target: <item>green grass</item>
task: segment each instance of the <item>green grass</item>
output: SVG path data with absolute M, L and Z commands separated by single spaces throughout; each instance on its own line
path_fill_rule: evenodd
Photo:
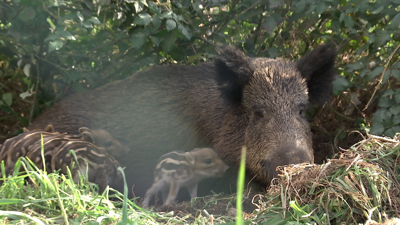
M 259 209 L 246 217 L 242 203 L 251 201 L 244 192 L 245 151 L 242 152 L 242 160 L 238 175 L 238 191 L 235 197 L 217 194 L 194 199 L 179 205 L 195 208 L 193 213 L 184 213 L 185 210 L 159 212 L 143 209 L 136 204 L 137 199 L 127 199 L 128 189 L 125 182 L 123 194 L 109 188 L 103 193 L 99 194 L 97 185 L 89 183 L 83 176 L 79 184 L 75 184 L 69 176 L 39 170 L 28 160 L 24 158 L 18 160 L 13 175 L 5 179 L 0 188 L 0 224 L 162 224 L 280 224 L 284 225 L 301 224 L 353 224 L 364 223 L 368 220 L 381 221 L 387 217 L 398 216 L 400 185 L 399 179 L 400 169 L 398 156 L 400 152 L 399 142 L 393 143 L 379 142 L 375 139 L 356 144 L 339 159 L 339 155 L 329 163 L 324 165 L 303 166 L 297 171 L 295 165 L 284 169 L 284 176 L 273 185 L 266 194 L 255 195 L 253 202 Z M 211 215 L 212 209 L 216 204 L 227 210 L 236 205 L 236 218 L 227 214 L 221 215 Z M 4 162 L 0 167 L 4 172 Z

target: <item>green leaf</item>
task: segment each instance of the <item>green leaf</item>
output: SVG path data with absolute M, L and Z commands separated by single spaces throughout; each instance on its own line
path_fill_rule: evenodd
M 4 104 L 8 106 L 11 106 L 12 104 L 12 93 L 10 92 L 8 93 L 4 93 L 2 96 L 2 102 L 0 102 L 0 105 L 4 105 Z
M 28 77 L 30 77 L 31 66 L 28 62 L 27 65 L 26 63 L 23 69 L 24 74 Z
M 391 35 L 389 32 L 385 31 L 378 31 L 377 37 L 375 42 L 377 46 L 378 47 L 379 47 L 385 44 L 386 42 L 387 44 L 387 41 L 391 39 L 390 35 Z
M 393 69 L 392 71 L 391 69 L 391 74 L 394 78 L 399 79 L 400 79 L 400 71 L 397 69 Z
M 369 81 L 372 81 L 374 78 L 382 73 L 384 69 L 384 67 L 377 67 L 375 68 L 371 71 L 371 72 L 366 75 L 366 79 Z
M 394 136 L 396 132 L 391 128 L 390 128 L 384 132 L 384 135 L 388 137 L 393 137 Z
M 172 34 L 170 34 L 167 38 L 162 41 L 162 44 L 164 51 L 168 52 L 172 50 L 174 48 L 176 39 L 178 39 Z
M 200 58 L 201 58 L 202 54 L 203 53 L 197 53 L 197 54 L 190 56 L 187 58 L 187 63 L 192 63 L 196 60 Z
M 132 48 L 136 48 L 140 47 L 145 43 L 147 38 L 147 34 L 144 33 L 143 30 L 139 30 L 137 31 L 133 34 L 132 35 Z
M 152 20 L 151 16 L 147 13 L 142 13 L 138 15 L 134 20 L 134 24 L 140 25 L 144 25 L 145 26 L 149 24 Z
M 49 43 L 49 47 L 48 52 L 51 52 L 55 50 L 59 50 L 63 45 L 64 44 L 62 40 L 53 40 L 55 41 L 50 41 Z
M 274 17 L 272 16 L 268 16 L 265 21 L 263 25 L 269 34 L 271 34 L 276 27 L 277 26 L 277 22 L 276 22 Z
M 391 21 L 389 26 L 387 26 L 393 29 L 398 29 L 398 28 L 400 24 L 400 13 L 397 13 L 393 18 Z
M 53 30 L 57 28 L 56 27 L 51 19 L 52 18 L 47 18 L 46 20 L 49 24 L 50 26 Z
M 148 7 L 147 0 L 139 0 L 139 2 L 147 7 Z
M 100 20 L 96 17 L 92 17 L 87 20 L 88 21 L 96 25 L 97 25 L 101 24 Z
M 346 78 L 339 76 L 341 77 L 336 78 L 332 83 L 333 83 L 333 91 L 335 95 L 337 95 L 342 92 L 346 90 L 347 90 L 348 86 L 349 86 L 349 82 L 346 79 Z
M 397 93 L 394 97 L 395 100 L 397 104 L 400 104 L 400 93 Z
M 80 21 L 83 22 L 84 20 L 84 18 L 82 14 L 78 11 L 76 14 Z
M 83 27 L 84 26 L 86 28 L 93 28 L 92 22 L 91 24 L 89 21 L 85 21 L 81 23 Z
M 382 5 L 376 9 L 370 13 L 373 14 L 380 14 L 378 13 L 382 12 L 383 8 L 384 10 L 385 5 Z
M 155 46 L 159 46 L 161 42 L 160 38 L 152 35 L 153 36 L 150 36 L 151 39 Z
M 36 11 L 30 6 L 28 6 L 19 13 L 18 18 L 23 22 L 27 22 L 33 20 L 36 16 Z
M 351 72 L 356 71 L 354 70 L 359 70 L 365 67 L 363 63 L 361 62 L 355 62 L 355 63 L 347 65 L 348 70 L 347 68 L 346 71 Z
M 400 116 L 397 116 L 393 117 L 393 121 L 392 119 L 393 124 L 400 124 Z
M 297 2 L 296 3 L 295 7 L 292 8 L 294 8 L 296 12 L 300 12 L 304 11 L 304 10 L 306 6 L 306 0 L 298 0 L 300 1 L 294 1 L 294 3 Z
M 354 24 L 354 21 L 351 16 L 346 16 L 344 19 L 344 21 L 346 28 L 351 29 L 349 28 L 353 28 Z
M 393 126 L 392 129 L 395 133 L 400 133 L 400 126 Z
M 48 41 L 52 41 L 58 39 L 59 37 L 59 35 L 54 34 L 50 34 L 49 36 L 45 38 L 44 42 Z
M 153 18 L 153 19 L 152 23 L 153 21 L 153 26 L 156 31 L 160 26 L 161 24 L 161 20 L 159 16 L 155 15 Z
M 392 106 L 389 108 L 389 111 L 394 115 L 399 115 L 400 111 L 400 105 L 396 104 Z
M 74 36 L 68 31 L 63 31 L 59 32 L 56 32 L 59 36 L 64 38 L 68 40 L 76 40 Z
M 346 17 L 346 13 L 344 12 L 343 11 L 340 15 L 339 20 L 339 22 L 343 22 Z
M 326 11 L 329 7 L 329 5 L 324 2 L 320 2 L 317 6 L 317 14 L 321 14 Z
M 165 19 L 169 19 L 172 18 L 172 11 L 166 11 L 162 13 L 160 17 Z
M 380 99 L 378 105 L 379 107 L 386 108 L 393 106 L 395 104 L 396 104 L 394 99 L 392 99 L 388 97 L 384 97 Z
M 150 1 L 149 0 L 148 6 L 150 10 L 150 12 L 154 14 L 158 14 L 160 13 L 160 9 L 158 7 L 154 2 Z M 153 19 L 154 21 L 154 18 Z
M 382 97 L 390 96 L 396 93 L 395 92 L 394 90 L 389 90 L 391 89 L 387 90 L 382 94 Z
M 186 28 L 186 27 L 181 24 L 178 25 L 178 30 L 189 40 L 190 40 L 192 36 L 191 35 Z
M 384 126 L 381 124 L 378 124 L 371 126 L 370 132 L 371 134 L 380 135 L 384 132 Z
M 168 31 L 172 30 L 176 28 L 176 22 L 174 20 L 170 19 L 169 18 L 166 22 L 166 27 Z
M 134 4 L 136 14 L 137 13 L 142 12 L 143 11 L 143 7 L 142 6 L 139 2 L 135 1 Z

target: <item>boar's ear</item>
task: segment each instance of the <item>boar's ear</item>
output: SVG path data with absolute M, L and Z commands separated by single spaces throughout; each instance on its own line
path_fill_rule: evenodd
M 96 144 L 93 142 L 95 142 L 93 137 L 91 133 L 86 131 L 81 133 L 83 140 L 84 140 L 91 143 Z
M 85 127 L 81 127 L 80 126 L 79 131 L 82 135 L 83 132 L 91 132 L 91 130 L 89 128 Z
M 48 125 L 44 128 L 44 131 L 52 133 L 54 132 L 54 128 L 53 125 L 50 124 Z
M 90 129 L 86 127 L 81 127 L 80 129 L 79 127 L 79 132 L 81 133 L 83 140 L 93 143 L 94 143 L 94 139 L 93 137 Z
M 305 56 L 297 62 L 297 67 L 301 74 L 307 81 L 310 103 L 314 105 L 322 104 L 326 102 L 330 96 L 332 92 L 333 87 L 332 82 L 336 74 L 335 73 L 334 65 L 336 56 L 336 51 L 331 46 L 327 45 L 323 45 L 318 47 L 307 55 Z
M 249 83 L 253 74 L 254 70 L 250 62 L 250 58 L 241 51 L 237 49 L 233 46 L 226 46 L 217 48 L 218 56 L 215 61 L 216 68 L 218 73 L 217 80 L 222 88 L 221 90 L 224 98 L 226 98 L 234 103 L 240 103 L 242 96 L 242 91 L 243 87 Z
M 28 129 L 24 127 L 22 129 L 23 133 L 29 132 L 29 129 Z

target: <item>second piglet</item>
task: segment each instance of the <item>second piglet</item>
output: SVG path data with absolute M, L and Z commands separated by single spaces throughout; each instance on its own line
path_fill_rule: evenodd
M 153 184 L 146 192 L 142 205 L 148 208 L 151 198 L 160 191 L 162 192 L 163 204 L 166 205 L 170 205 L 176 198 L 180 188 L 183 187 L 187 187 L 191 198 L 197 197 L 197 184 L 203 179 L 213 177 L 221 177 L 228 168 L 228 167 L 219 157 L 213 149 L 209 148 L 197 148 L 189 152 L 174 151 L 161 156 L 155 170 L 155 179 Z

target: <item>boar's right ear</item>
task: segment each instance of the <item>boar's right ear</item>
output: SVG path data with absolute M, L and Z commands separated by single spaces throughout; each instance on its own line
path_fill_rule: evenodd
M 325 103 L 332 94 L 333 84 L 332 85 L 333 80 L 336 75 L 334 67 L 336 55 L 336 51 L 331 46 L 327 45 L 323 45 L 318 47 L 297 62 L 297 67 L 303 77 L 306 79 L 308 88 L 309 96 L 309 100 L 311 104 L 316 105 Z
M 216 68 L 218 73 L 217 80 L 220 85 L 223 97 L 232 102 L 233 103 L 240 103 L 242 98 L 242 91 L 243 87 L 249 83 L 254 72 L 254 70 L 250 62 L 250 58 L 241 51 L 237 49 L 233 46 L 226 46 L 217 48 L 218 56 L 215 61 Z

